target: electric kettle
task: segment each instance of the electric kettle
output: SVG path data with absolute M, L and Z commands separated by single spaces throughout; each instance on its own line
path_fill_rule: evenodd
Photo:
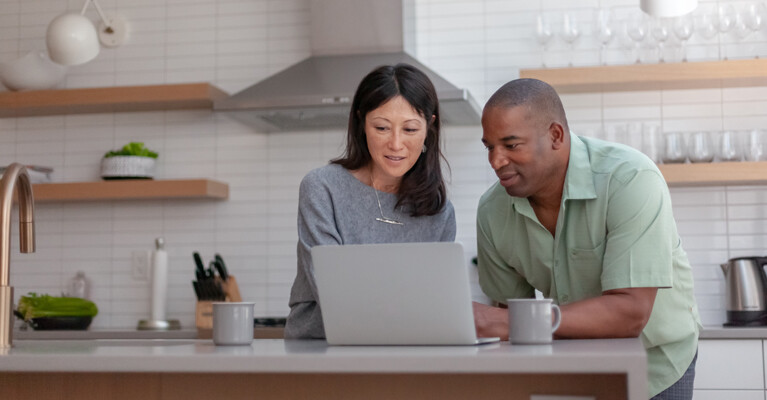
M 767 276 L 764 267 L 767 262 L 767 257 L 741 257 L 731 259 L 726 263 L 720 265 L 725 277 L 727 302 L 727 321 L 724 326 L 756 326 L 767 325 Z

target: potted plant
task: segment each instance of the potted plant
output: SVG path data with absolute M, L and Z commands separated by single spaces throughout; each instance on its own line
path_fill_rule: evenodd
M 121 150 L 107 152 L 101 160 L 101 177 L 106 180 L 121 179 L 152 179 L 154 175 L 155 164 L 158 154 L 146 148 L 142 142 L 130 142 L 124 146 Z

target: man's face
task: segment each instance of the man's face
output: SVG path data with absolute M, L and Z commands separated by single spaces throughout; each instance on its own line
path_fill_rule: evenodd
M 547 186 L 555 174 L 554 153 L 551 136 L 548 131 L 548 127 L 532 116 L 527 106 L 523 105 L 510 108 L 498 107 L 485 108 L 482 119 L 483 134 L 482 141 L 488 151 L 488 160 L 499 179 L 501 184 L 511 196 L 523 198 L 534 196 Z

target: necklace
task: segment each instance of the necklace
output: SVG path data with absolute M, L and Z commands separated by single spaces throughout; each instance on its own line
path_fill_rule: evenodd
M 404 225 L 404 223 L 395 220 L 384 216 L 378 193 L 378 191 L 373 184 L 374 191 L 377 201 L 380 213 L 381 213 L 381 217 L 376 217 L 375 220 L 381 222 L 389 224 L 398 225 Z M 372 184 L 372 180 L 371 179 L 371 184 Z

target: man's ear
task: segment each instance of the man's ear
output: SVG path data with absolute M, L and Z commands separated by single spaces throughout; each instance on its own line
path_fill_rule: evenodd
M 563 126 L 557 122 L 552 122 L 549 128 L 549 135 L 552 141 L 552 148 L 557 149 L 561 148 L 565 142 L 565 135 L 567 134 L 564 130 Z

